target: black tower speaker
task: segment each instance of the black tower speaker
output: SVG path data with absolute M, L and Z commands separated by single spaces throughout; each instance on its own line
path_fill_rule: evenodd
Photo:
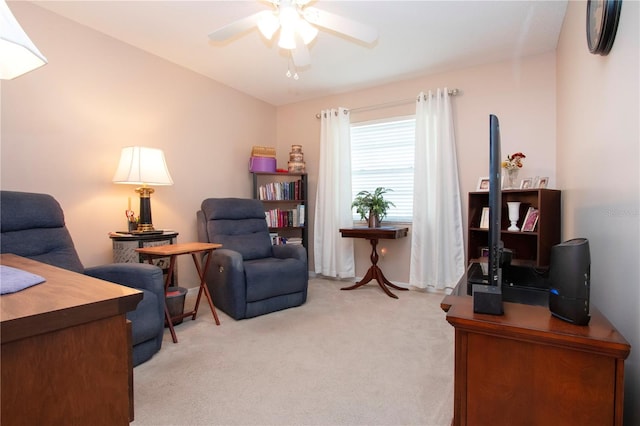
M 582 238 L 577 238 L 556 245 L 551 248 L 549 276 L 550 285 L 549 308 L 553 316 L 577 325 L 587 325 L 590 319 L 589 312 L 590 277 L 590 255 L 588 239 Z

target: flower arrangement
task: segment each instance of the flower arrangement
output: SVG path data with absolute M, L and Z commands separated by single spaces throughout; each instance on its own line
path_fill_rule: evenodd
M 502 162 L 502 168 L 509 170 L 518 169 L 523 167 L 522 160 L 527 157 L 521 152 L 517 152 L 507 156 L 507 160 Z

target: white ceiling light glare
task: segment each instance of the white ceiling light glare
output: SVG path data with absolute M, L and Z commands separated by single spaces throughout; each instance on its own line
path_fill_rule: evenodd
M 280 22 L 275 12 L 271 11 L 265 11 L 261 16 L 258 22 L 258 27 L 263 36 L 269 40 L 271 40 L 273 36 L 280 26 Z
M 295 40 L 295 34 L 299 18 L 297 11 L 289 4 L 281 6 L 280 11 L 280 25 L 281 29 L 280 32 L 279 47 L 289 50 L 295 49 L 296 45 Z
M 280 36 L 278 44 L 279 47 L 287 50 L 291 50 L 295 49 L 296 45 L 295 40 L 295 27 L 288 27 L 282 26 L 280 32 Z

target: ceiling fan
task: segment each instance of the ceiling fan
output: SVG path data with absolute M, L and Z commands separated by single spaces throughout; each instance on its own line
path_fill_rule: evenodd
M 279 30 L 278 46 L 291 52 L 293 62 L 296 67 L 304 67 L 310 64 L 310 57 L 307 45 L 313 41 L 317 35 L 319 28 L 331 31 L 368 44 L 375 42 L 378 36 L 377 31 L 373 28 L 366 25 L 338 15 L 313 7 L 307 6 L 314 0 L 268 0 L 274 10 L 267 10 L 256 13 L 231 23 L 209 34 L 209 38 L 215 42 L 224 42 L 255 27 L 270 41 Z

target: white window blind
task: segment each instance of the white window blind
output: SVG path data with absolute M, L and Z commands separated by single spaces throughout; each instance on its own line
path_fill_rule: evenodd
M 412 220 L 415 127 L 415 117 L 402 117 L 381 121 L 359 123 L 351 125 L 352 191 L 354 199 L 358 192 L 365 190 L 373 192 L 377 187 L 384 187 L 394 190 L 385 194 L 385 199 L 393 202 L 396 206 L 390 208 L 384 221 L 408 222 Z M 360 216 L 354 211 L 354 220 L 360 220 Z

